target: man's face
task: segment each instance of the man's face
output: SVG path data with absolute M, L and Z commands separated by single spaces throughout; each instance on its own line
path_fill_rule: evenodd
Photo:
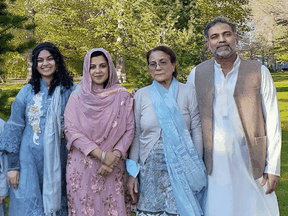
M 236 52 L 236 46 L 238 42 L 238 35 L 235 35 L 232 29 L 228 24 L 219 22 L 213 26 L 208 30 L 208 40 L 206 41 L 206 45 L 211 51 L 215 57 L 222 58 L 228 58 L 233 54 Z

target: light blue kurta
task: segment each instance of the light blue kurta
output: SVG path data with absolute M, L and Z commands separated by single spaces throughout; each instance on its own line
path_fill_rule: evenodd
M 6 152 L 20 152 L 19 156 L 20 164 L 20 178 L 17 191 L 11 187 L 9 207 L 9 215 L 16 216 L 20 215 L 25 216 L 39 216 L 44 215 L 43 200 L 42 196 L 43 188 L 44 155 L 43 144 L 43 139 L 44 135 L 47 110 L 51 102 L 52 96 L 48 96 L 48 90 L 46 82 L 41 79 L 41 86 L 40 91 L 36 96 L 30 84 L 25 85 L 20 91 L 12 105 L 11 115 L 5 127 L 1 142 L 1 148 L 5 148 Z M 56 215 L 67 215 L 67 203 L 66 182 L 65 178 L 67 155 L 66 142 L 64 138 L 61 139 L 61 153 L 62 187 L 62 208 Z M 63 117 L 64 112 L 69 96 L 76 86 L 75 85 L 68 90 L 64 89 L 61 95 L 62 104 L 61 115 Z M 14 165 L 13 169 L 19 169 L 16 164 L 14 159 Z
M 7 170 L 8 166 L 7 155 L 2 151 L 0 151 L 0 196 L 8 196 L 8 194 L 9 188 L 7 182 Z M 0 206 L 0 216 L 4 216 L 6 215 L 5 200 Z M 5 122 L 4 120 L 0 118 L 0 138 L 4 128 Z

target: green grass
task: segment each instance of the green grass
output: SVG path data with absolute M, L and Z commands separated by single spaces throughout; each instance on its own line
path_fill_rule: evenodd
M 279 185 L 277 190 L 276 191 L 277 196 L 279 204 L 280 214 L 283 215 L 288 215 L 288 159 L 287 161 L 288 155 L 288 72 L 283 73 L 279 72 L 280 73 L 276 73 L 272 74 L 272 75 L 277 91 L 279 106 L 281 118 L 282 136 L 282 140 L 281 163 L 281 176 Z
M 281 176 L 279 186 L 276 192 L 279 204 L 280 211 L 281 215 L 288 215 L 288 156 L 288 72 L 284 73 L 280 72 L 272 74 L 272 75 L 278 94 L 279 107 L 281 116 L 282 137 L 283 143 L 282 142 L 281 163 Z M 10 84 L 8 85 L 0 85 L 0 88 L 8 92 L 10 96 L 8 104 L 5 108 L 4 112 L 0 111 L 0 117 L 7 120 L 10 114 L 10 107 L 16 95 L 16 94 L 23 85 L 16 84 Z M 134 87 L 134 85 L 130 83 L 126 83 L 122 85 L 127 88 L 130 93 Z M 133 213 L 132 216 L 136 216 Z M 9 198 L 7 200 L 9 203 Z

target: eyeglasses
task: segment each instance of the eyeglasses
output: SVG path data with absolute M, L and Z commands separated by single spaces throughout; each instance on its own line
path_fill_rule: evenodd
M 157 67 L 158 64 L 160 67 L 163 67 L 167 65 L 170 61 L 165 61 L 155 62 L 157 61 L 153 62 L 155 61 L 152 62 L 148 64 L 148 69 L 151 70 L 155 70 Z

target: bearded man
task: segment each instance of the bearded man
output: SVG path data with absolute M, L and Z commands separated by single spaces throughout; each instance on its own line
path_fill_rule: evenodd
M 198 65 L 191 70 L 187 83 L 193 86 L 196 90 L 199 109 L 202 125 L 204 152 L 204 159 L 208 175 L 208 188 L 205 209 L 205 216 L 278 216 L 279 212 L 275 191 L 279 183 L 280 169 L 281 135 L 280 117 L 277 99 L 276 89 L 269 71 L 266 67 L 255 61 L 243 60 L 236 52 L 236 46 L 238 42 L 235 26 L 223 18 L 216 18 L 205 27 L 206 45 L 212 52 L 215 57 Z

